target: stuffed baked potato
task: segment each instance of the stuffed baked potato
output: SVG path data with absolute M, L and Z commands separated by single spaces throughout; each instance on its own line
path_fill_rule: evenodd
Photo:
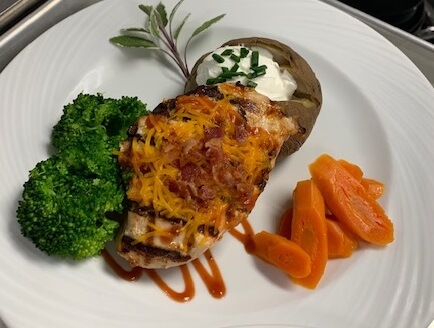
M 296 52 L 288 46 L 272 39 L 257 37 L 251 37 L 231 40 L 221 46 L 237 46 L 241 45 L 250 48 L 262 48 L 268 50 L 273 56 L 273 60 L 279 64 L 280 68 L 289 72 L 297 83 L 297 88 L 289 101 L 277 101 L 287 117 L 292 117 L 299 125 L 298 133 L 290 136 L 288 140 L 284 143 L 279 156 L 280 159 L 290 155 L 299 149 L 309 136 L 315 123 L 320 111 L 322 103 L 322 97 L 321 86 L 309 64 Z M 198 67 L 209 54 L 209 52 L 200 58 L 195 64 L 187 81 L 185 87 L 186 92 L 192 91 L 198 87 L 196 80 Z

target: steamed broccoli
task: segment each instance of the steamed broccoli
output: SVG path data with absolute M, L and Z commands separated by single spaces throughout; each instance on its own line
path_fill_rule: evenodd
M 57 152 L 46 160 L 41 162 L 30 172 L 28 181 L 24 185 L 23 198 L 18 204 L 17 217 L 23 235 L 33 241 L 36 247 L 50 255 L 80 259 L 99 254 L 106 242 L 113 240 L 120 223 L 108 217 L 113 213 L 122 213 L 125 191 L 116 158 L 112 152 L 118 148 L 119 141 L 125 138 L 127 129 L 142 115 L 147 114 L 145 105 L 135 98 L 106 99 L 101 95 L 90 95 L 80 94 L 73 103 L 64 107 L 64 112 L 60 120 L 53 129 L 52 138 L 53 145 L 57 148 Z

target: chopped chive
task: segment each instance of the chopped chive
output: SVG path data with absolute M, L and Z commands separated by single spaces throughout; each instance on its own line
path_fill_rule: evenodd
M 259 73 L 260 72 L 264 71 L 265 72 L 267 68 L 267 66 L 265 65 L 260 65 L 262 66 L 251 67 L 252 70 Z
M 242 47 L 240 50 L 240 58 L 244 58 L 247 57 L 248 53 L 249 53 L 249 49 Z
M 230 57 L 231 60 L 237 63 L 241 62 L 240 61 L 240 57 L 235 55 L 236 54 L 232 54 Z
M 219 83 L 225 82 L 226 80 L 226 79 L 220 76 L 217 76 L 219 77 L 207 79 L 206 84 L 207 85 L 213 85 Z
M 224 50 L 221 54 L 221 56 L 228 56 L 232 55 L 233 51 L 233 49 L 228 49 Z
M 251 87 L 255 88 L 257 85 L 258 84 L 254 82 L 250 80 L 249 80 L 246 85 L 247 87 Z
M 263 71 L 256 72 L 256 77 L 258 77 L 262 76 L 266 74 L 266 71 L 265 70 L 261 70 Z
M 212 56 L 213 59 L 218 63 L 222 63 L 226 60 L 224 58 L 219 55 L 215 53 Z
M 239 68 L 239 65 L 236 63 L 235 63 L 230 70 L 232 72 L 237 72 Z
M 250 72 L 252 73 L 248 73 L 247 76 L 248 79 L 252 79 L 256 77 L 257 76 L 256 72 Z
M 229 68 L 227 67 L 222 67 L 222 73 L 225 73 L 229 71 Z
M 252 51 L 251 61 L 251 65 L 252 69 L 253 67 L 257 67 L 259 63 L 259 52 L 257 51 Z
M 231 79 L 239 75 L 238 74 L 237 72 L 233 72 L 229 71 L 225 73 L 222 73 L 219 77 L 225 80 Z

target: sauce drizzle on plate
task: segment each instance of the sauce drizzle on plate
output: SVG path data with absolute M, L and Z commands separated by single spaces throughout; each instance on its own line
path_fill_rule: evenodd
M 168 284 L 155 269 L 147 269 L 139 267 L 135 267 L 130 270 L 124 269 L 107 250 L 103 250 L 102 255 L 107 265 L 121 278 L 128 281 L 135 281 L 141 278 L 144 272 L 168 297 L 169 297 L 175 301 L 180 302 L 186 302 L 191 300 L 195 294 L 195 285 L 188 264 L 183 265 L 179 267 L 184 283 L 184 289 L 181 291 L 177 291 L 170 287 Z M 196 259 L 191 262 L 193 266 L 206 286 L 209 293 L 215 298 L 223 298 L 226 293 L 226 287 L 218 266 L 210 250 L 207 250 L 203 256 L 209 268 L 209 272 L 206 268 L 201 259 Z

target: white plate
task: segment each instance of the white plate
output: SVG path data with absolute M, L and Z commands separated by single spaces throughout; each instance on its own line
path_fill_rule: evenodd
M 15 215 L 18 200 L 29 170 L 39 161 L 47 157 L 51 129 L 61 115 L 62 107 L 80 92 L 103 92 L 106 96 L 137 95 L 152 108 L 163 98 L 174 96 L 182 90 L 182 78 L 156 56 L 116 48 L 107 41 L 121 28 L 140 25 L 144 19 L 135 0 L 108 0 L 97 4 L 61 22 L 22 51 L 0 76 L 0 129 L 2 146 L 0 177 L 0 315 L 9 327 L 121 327 L 166 327 L 174 324 L 178 327 L 219 327 L 257 325 L 286 325 L 312 327 L 426 327 L 434 316 L 433 250 L 434 176 L 432 169 L 434 162 L 434 90 L 425 78 L 401 52 L 372 30 L 349 16 L 320 2 L 311 0 L 274 1 L 222 0 L 208 4 L 187 0 L 179 10 L 180 17 L 191 11 L 190 31 L 205 20 L 225 12 L 227 16 L 195 42 L 189 54 L 190 65 L 203 53 L 217 47 L 226 40 L 246 36 L 265 36 L 275 38 L 290 45 L 309 61 L 323 86 L 324 105 L 313 133 L 302 149 L 276 168 L 251 217 L 254 228 L 272 230 L 289 199 L 296 181 L 308 177 L 307 165 L 323 152 L 358 163 L 368 175 L 386 182 L 387 191 L 381 202 L 395 225 L 397 239 L 386 248 L 363 247 L 350 259 L 330 261 L 319 287 L 313 291 L 293 285 L 283 274 L 255 260 L 229 235 L 213 250 L 227 285 L 227 296 L 221 300 L 213 299 L 198 281 L 196 297 L 190 303 L 180 304 L 170 300 L 145 278 L 132 284 L 113 276 L 100 257 L 79 263 L 62 262 L 42 254 L 20 235 Z

